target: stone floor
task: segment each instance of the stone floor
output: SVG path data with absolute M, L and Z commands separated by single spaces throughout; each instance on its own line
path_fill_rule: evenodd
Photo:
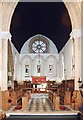
M 7 116 L 7 120 L 51 120 L 49 119 L 54 120 L 71 120 L 69 119 L 74 120 L 81 120 L 77 118 L 79 117 L 78 115 L 79 111 L 75 111 L 70 108 L 69 109 L 68 106 L 64 106 L 68 108 L 67 109 L 68 110 L 60 110 L 58 111 L 53 109 L 50 101 L 48 97 L 48 94 L 33 94 L 32 93 L 31 98 L 29 101 L 29 105 L 28 103 L 27 109 L 23 110 L 24 109 L 16 110 L 15 107 L 17 106 L 13 106 L 9 111 L 5 111 Z M 41 116 L 41 118 L 39 117 L 37 116 Z
M 14 108 L 17 106 L 13 106 L 8 112 L 24 112 L 22 111 L 26 112 L 35 113 L 33 112 L 41 113 L 39 112 L 43 113 L 46 112 L 44 113 L 48 113 L 52 112 L 50 113 L 57 111 L 53 109 L 51 102 L 48 97 L 48 94 L 40 93 L 41 94 L 35 93 L 37 94 L 31 94 L 31 99 L 30 99 L 28 104 L 27 109 L 23 110 L 24 109 L 20 109 L 18 110 Z M 67 106 L 64 107 L 66 108 L 65 111 L 75 111 Z M 58 110 L 61 111 L 63 110 Z
M 47 98 L 31 98 L 29 102 L 28 110 L 32 112 L 39 111 L 37 112 L 41 111 L 39 112 L 45 112 L 43 111 L 48 112 L 54 111 L 51 104 L 49 99 Z

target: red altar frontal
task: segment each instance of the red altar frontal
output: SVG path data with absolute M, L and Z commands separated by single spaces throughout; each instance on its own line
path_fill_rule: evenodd
M 32 83 L 46 83 L 46 76 L 32 76 Z

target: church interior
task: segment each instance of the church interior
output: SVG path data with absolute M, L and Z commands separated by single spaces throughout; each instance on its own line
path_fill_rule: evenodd
M 49 114 L 50 115 L 64 115 L 68 115 L 67 120 L 71 119 L 72 120 L 70 116 L 74 116 L 73 120 L 83 120 L 83 53 L 82 55 L 83 47 L 82 32 L 83 26 L 82 17 L 82 7 L 83 3 L 81 0 L 77 0 L 74 2 L 67 2 L 66 0 L 62 0 L 62 2 L 56 3 L 52 5 L 52 0 L 50 4 L 44 3 L 41 5 L 41 1 L 39 4 L 40 6 L 35 8 L 33 3 L 19 2 L 19 0 L 13 0 L 15 1 L 9 0 L 9 2 L 0 1 L 0 18 L 2 18 L 0 22 L 0 118 L 3 120 L 4 116 L 9 117 L 13 120 L 15 115 L 20 116 L 18 115 L 23 115 L 23 116 L 36 114 L 37 115 L 43 114 L 45 115 Z M 40 12 L 39 7 L 41 10 L 44 4 L 45 9 L 52 7 L 51 14 L 52 16 L 52 9 L 57 11 L 53 14 L 58 14 L 57 10 L 58 10 L 61 9 L 58 16 L 56 16 L 53 22 L 56 22 L 56 18 L 58 22 L 54 25 L 47 21 L 47 19 L 50 19 L 49 12 L 45 14 Z M 61 20 L 65 27 L 57 28 L 61 23 L 57 25 L 60 21 Z M 38 15 L 36 20 L 34 20 L 32 20 L 36 18 L 33 15 L 35 10 L 37 15 L 39 9 Z M 33 11 L 30 12 L 30 15 L 28 12 L 33 6 Z M 29 24 L 28 20 L 31 14 L 32 14 Z M 48 18 L 45 20 L 45 15 L 48 14 Z M 27 35 L 24 37 L 22 36 L 22 32 Z M 27 12 L 27 18 L 24 14 L 24 12 Z M 19 27 L 23 20 L 23 26 Z M 46 29 L 47 25 L 52 26 Z M 41 22 L 38 24 L 37 18 Z M 61 12 L 64 8 L 65 13 Z M 63 19 L 60 18 L 63 13 Z M 60 8 L 56 6 L 60 4 Z M 58 34 L 55 34 L 57 29 Z M 22 20 L 19 15 L 23 17 Z M 22 8 L 25 11 L 21 11 Z M 44 20 L 46 24 L 43 24 Z M 24 28 L 27 31 L 23 31 Z M 64 120 L 61 117 L 60 120 Z M 36 24 L 34 27 L 33 23 Z M 53 38 L 54 33 L 55 37 Z M 30 27 L 31 25 L 32 23 L 32 27 Z M 37 21 L 37 22 L 33 22 L 34 21 Z M 56 9 L 54 7 L 55 5 Z M 62 31 L 59 30 L 62 29 Z M 80 114 L 80 116 L 77 115 Z M 26 23 L 25 21 L 26 18 Z

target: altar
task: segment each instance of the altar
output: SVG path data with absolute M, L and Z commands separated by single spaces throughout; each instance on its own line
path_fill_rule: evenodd
M 42 92 L 45 92 L 46 90 L 47 83 L 46 82 L 46 76 L 32 76 L 32 82 L 34 90 L 34 92 L 38 92 L 36 91 L 40 92 L 38 91 Z
M 46 76 L 32 76 L 32 83 L 41 83 L 39 84 L 43 83 L 46 83 Z

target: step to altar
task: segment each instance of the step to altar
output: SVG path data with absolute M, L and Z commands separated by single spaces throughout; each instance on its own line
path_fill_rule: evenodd
M 48 94 L 46 93 L 32 93 L 31 96 L 31 98 L 48 98 Z

